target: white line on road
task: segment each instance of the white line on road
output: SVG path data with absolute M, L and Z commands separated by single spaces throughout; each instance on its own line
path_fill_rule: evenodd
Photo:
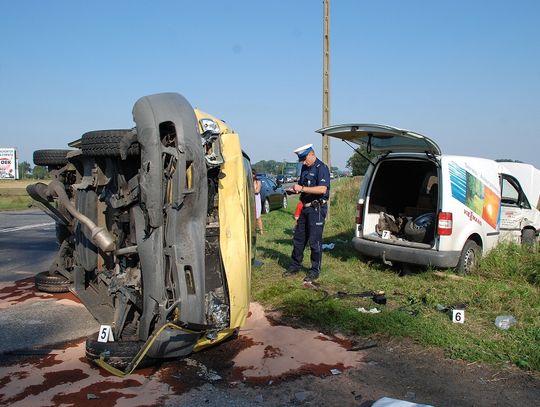
M 13 227 L 3 228 L 5 229 L 0 229 L 0 233 L 6 233 L 36 228 L 55 225 L 55 222 L 47 222 L 49 223 L 45 223 L 30 225 Z

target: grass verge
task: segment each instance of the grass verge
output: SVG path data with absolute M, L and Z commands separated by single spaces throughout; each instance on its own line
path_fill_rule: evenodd
M 26 191 L 26 186 L 33 183 L 38 182 L 38 180 L 0 180 L 0 211 L 19 210 L 27 209 L 32 203 L 32 199 L 28 195 Z
M 512 363 L 524 369 L 540 371 L 540 254 L 528 252 L 516 245 L 501 245 L 492 251 L 483 259 L 477 272 L 467 276 L 457 276 L 450 270 L 440 273 L 429 270 L 401 277 L 396 269 L 359 256 L 351 245 L 356 199 L 359 183 L 359 179 L 345 179 L 333 184 L 330 217 L 325 228 L 324 243 L 335 243 L 335 249 L 323 253 L 323 266 L 320 280 L 321 290 L 304 289 L 302 285 L 303 274 L 293 277 L 283 278 L 282 273 L 288 265 L 292 249 L 293 213 L 297 198 L 291 198 L 287 210 L 279 210 L 263 216 L 265 235 L 257 238 L 257 257 L 264 265 L 254 269 L 252 279 L 252 294 L 255 300 L 263 303 L 268 308 L 281 310 L 284 315 L 325 331 L 365 336 L 376 334 L 411 338 L 423 345 L 442 348 L 451 358 L 496 363 Z M 388 300 L 387 305 L 377 305 L 370 299 L 350 297 L 337 299 L 334 294 L 338 292 L 357 293 L 369 290 L 384 290 Z M 449 315 L 438 310 L 442 307 L 450 307 L 459 304 L 465 305 L 465 324 L 452 323 Z M 493 324 L 497 315 L 513 315 L 519 322 L 507 330 L 500 330 Z M 376 307 L 382 312 L 377 314 L 365 314 L 358 311 L 358 307 L 371 308 Z M 304 264 L 308 265 L 310 251 L 306 248 Z

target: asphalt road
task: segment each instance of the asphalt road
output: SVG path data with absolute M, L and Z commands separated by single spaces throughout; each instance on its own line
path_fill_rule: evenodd
M 26 211 L 0 212 L 0 282 L 11 282 L 28 277 L 32 277 L 39 272 L 47 269 L 54 256 L 57 246 L 55 239 L 55 228 L 54 221 L 40 210 L 35 209 Z
M 99 325 L 86 309 L 69 292 L 61 300 L 46 293 L 37 292 L 33 286 L 33 276 L 48 269 L 58 247 L 56 242 L 54 221 L 39 210 L 0 212 L 0 357 L 7 352 L 26 352 L 37 347 L 50 346 L 57 343 L 77 339 L 95 332 L 99 329 Z

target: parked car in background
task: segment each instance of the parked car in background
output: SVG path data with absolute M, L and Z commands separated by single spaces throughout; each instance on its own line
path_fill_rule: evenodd
M 278 184 L 282 184 L 286 182 L 286 176 L 284 175 L 277 175 L 276 178 L 276 183 Z
M 261 189 L 261 193 L 262 213 L 269 213 L 272 209 L 287 208 L 287 194 L 283 187 L 279 185 L 270 178 L 265 175 L 261 174 L 256 174 L 257 178 L 261 181 L 262 186 Z

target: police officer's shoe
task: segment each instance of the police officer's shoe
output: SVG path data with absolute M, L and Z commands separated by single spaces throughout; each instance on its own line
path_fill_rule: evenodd
M 299 272 L 299 268 L 296 268 L 292 266 L 288 266 L 290 267 L 284 272 L 282 274 L 283 277 L 287 277 L 295 275 Z
M 319 274 L 317 273 L 311 272 L 310 271 L 306 277 L 305 277 L 303 281 L 306 282 L 314 282 L 317 278 L 318 280 Z

